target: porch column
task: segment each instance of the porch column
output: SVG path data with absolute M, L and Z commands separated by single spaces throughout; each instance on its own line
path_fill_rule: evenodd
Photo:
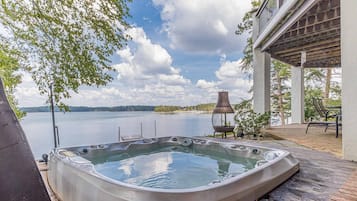
M 356 58 L 357 30 L 355 21 L 357 18 L 357 14 L 356 10 L 357 6 L 357 0 L 340 0 L 341 8 L 341 56 L 342 78 L 342 99 L 343 129 L 342 133 L 343 157 L 348 160 L 357 161 L 357 97 L 356 88 L 357 84 L 356 80 L 357 76 L 357 56 Z
M 291 103 L 292 119 L 292 123 L 298 123 L 300 124 L 304 122 L 304 70 L 303 66 L 306 61 L 306 52 L 301 52 L 301 66 L 299 67 L 292 67 L 292 80 L 291 99 Z
M 258 113 L 262 113 L 270 111 L 270 77 L 271 59 L 270 54 L 261 51 L 259 47 L 253 50 L 253 107 L 254 111 Z M 255 17 L 257 15 L 253 14 L 253 29 L 252 36 L 254 41 L 256 40 L 259 34 L 259 18 Z
M 258 113 L 262 113 L 266 112 L 270 110 L 270 73 L 271 59 L 270 54 L 263 52 L 261 52 L 259 48 L 255 49 L 254 48 L 253 57 L 253 103 L 254 111 Z

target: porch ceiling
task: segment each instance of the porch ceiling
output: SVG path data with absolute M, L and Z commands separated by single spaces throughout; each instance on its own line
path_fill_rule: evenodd
M 299 18 L 284 32 L 265 50 L 270 53 L 272 57 L 292 65 L 295 66 L 301 66 L 301 51 L 306 51 L 307 59 L 306 63 L 302 66 L 307 67 L 337 67 L 341 66 L 340 30 L 340 0 L 319 0 L 316 4 L 309 9 Z

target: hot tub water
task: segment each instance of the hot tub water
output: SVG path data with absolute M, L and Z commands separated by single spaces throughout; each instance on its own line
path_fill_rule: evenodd
M 97 172 L 107 177 L 130 184 L 147 187 L 166 189 L 180 189 L 191 188 L 220 182 L 227 178 L 233 177 L 254 168 L 258 159 L 237 156 L 233 157 L 215 152 L 214 150 L 207 154 L 196 150 L 191 147 L 173 146 L 163 146 L 139 152 L 135 151 L 118 154 L 110 154 L 105 156 L 101 156 L 97 162 L 95 158 L 91 160 Z

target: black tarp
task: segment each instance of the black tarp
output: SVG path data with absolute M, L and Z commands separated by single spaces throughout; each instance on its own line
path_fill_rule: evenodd
M 0 200 L 7 201 L 50 201 L 50 199 L 44 183 L 38 169 L 25 135 L 14 113 L 9 106 L 1 79 L 0 80 Z

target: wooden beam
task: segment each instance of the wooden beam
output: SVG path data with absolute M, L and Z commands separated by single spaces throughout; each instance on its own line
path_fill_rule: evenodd
M 333 56 L 331 57 L 330 57 L 322 59 L 310 60 L 305 63 L 304 66 L 305 67 L 323 66 L 327 67 L 328 66 L 340 66 L 341 63 L 340 56 Z
M 341 51 L 339 47 L 335 49 L 331 49 L 326 51 L 319 51 L 311 52 L 307 52 L 307 57 L 310 58 L 315 58 L 328 57 L 332 55 L 340 55 Z M 300 54 L 296 54 L 289 56 L 282 55 L 279 57 L 283 57 L 289 59 L 300 59 Z
M 334 40 L 332 39 L 339 38 L 340 36 L 340 29 L 338 28 L 339 29 L 330 30 L 330 32 L 327 32 L 315 34 L 308 36 L 298 36 L 293 39 L 287 41 L 281 42 L 268 50 L 266 51 L 271 54 L 275 52 L 280 51 L 286 50 L 292 48 L 302 47 L 309 44 L 315 43 L 319 41 Z
M 331 40 L 329 40 L 317 41 L 313 43 L 308 44 L 303 46 L 300 46 L 288 49 L 278 51 L 274 51 L 274 54 L 278 55 L 280 54 L 294 52 L 300 52 L 304 50 L 314 50 L 316 47 L 317 49 L 322 47 L 336 45 L 336 44 L 340 45 L 340 38 L 335 38 Z
M 276 43 L 269 48 L 269 52 L 275 49 L 279 49 L 277 47 L 281 46 L 296 47 L 302 44 L 308 44 L 314 41 L 317 41 L 331 39 L 335 38 L 340 35 L 340 27 L 334 27 L 334 28 L 322 30 L 322 31 L 315 32 L 308 34 L 299 35 L 292 37 L 283 39 L 276 41 Z
M 277 55 L 271 54 L 271 57 L 275 59 L 290 65 L 295 66 L 295 65 L 296 64 L 292 63 L 284 58 L 280 57 Z
M 321 52 L 328 51 L 332 49 L 338 49 L 340 48 L 340 44 L 336 42 L 326 45 L 322 45 L 311 48 L 307 48 L 304 46 L 299 47 L 301 48 L 292 48 L 295 50 L 291 52 L 289 48 L 287 51 L 288 52 L 280 51 L 278 53 L 274 53 L 277 55 L 281 55 L 279 56 L 284 57 L 299 54 L 299 52 L 304 51 L 309 52 L 307 53 L 312 54 L 316 52 Z
M 289 35 L 290 37 L 294 37 L 298 35 L 302 35 L 315 33 L 320 31 L 323 30 L 327 30 L 338 27 L 340 26 L 339 22 L 340 18 L 338 16 L 338 18 L 331 20 L 327 20 L 322 22 L 307 26 L 292 30 L 286 33 L 282 38 L 290 38 L 286 36 Z

